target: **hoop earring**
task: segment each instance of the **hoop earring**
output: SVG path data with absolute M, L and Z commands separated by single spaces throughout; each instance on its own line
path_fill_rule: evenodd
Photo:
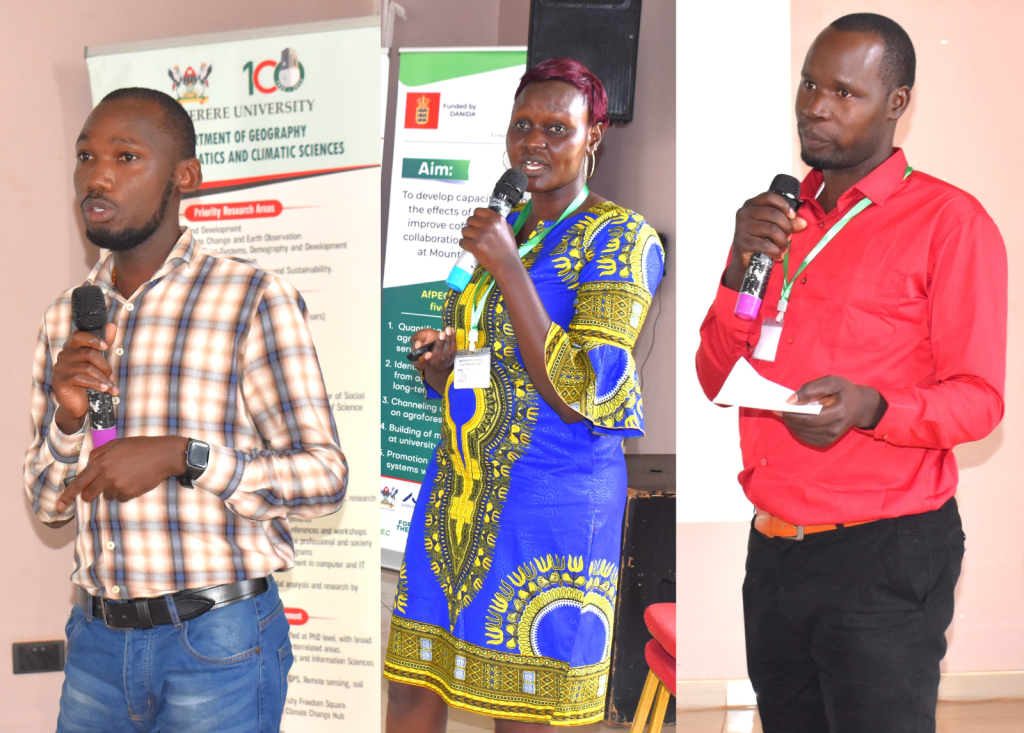
M 590 168 L 590 172 L 586 174 L 586 178 L 590 179 L 594 173 L 596 169 L 596 151 L 589 151 L 587 154 L 587 159 L 591 162 Z M 585 162 L 585 168 L 586 166 L 586 160 Z
M 512 168 L 510 161 L 506 164 L 506 159 L 508 159 L 507 149 L 503 152 L 502 159 L 502 163 L 505 169 L 508 170 Z

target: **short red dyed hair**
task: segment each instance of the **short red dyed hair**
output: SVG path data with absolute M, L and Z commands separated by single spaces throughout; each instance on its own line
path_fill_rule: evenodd
M 516 99 L 525 87 L 532 83 L 556 80 L 568 83 L 576 87 L 583 95 L 586 101 L 589 113 L 589 121 L 592 126 L 600 122 L 606 126 L 610 123 L 607 113 L 608 102 L 606 90 L 600 79 L 582 64 L 575 60 L 563 57 L 546 60 L 532 67 L 525 72 L 515 93 Z

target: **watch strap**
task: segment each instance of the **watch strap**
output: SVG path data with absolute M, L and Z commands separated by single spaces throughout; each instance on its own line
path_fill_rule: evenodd
M 207 458 L 207 465 L 199 466 L 195 466 L 190 463 L 189 458 L 193 444 L 202 441 L 197 441 L 193 439 L 189 439 L 185 452 L 186 469 L 184 473 L 177 477 L 178 484 L 186 488 L 194 488 L 193 482 L 201 476 L 206 469 L 208 464 Z M 207 450 L 209 452 L 209 447 L 207 443 Z

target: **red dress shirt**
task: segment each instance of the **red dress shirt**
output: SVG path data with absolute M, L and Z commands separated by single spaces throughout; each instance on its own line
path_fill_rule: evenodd
M 761 313 L 753 323 L 734 316 L 737 293 L 721 285 L 702 327 L 696 362 L 699 379 L 709 399 L 715 397 L 737 359 L 746 357 L 761 375 L 795 390 L 818 377 L 834 375 L 878 389 L 889 406 L 875 430 L 852 430 L 827 449 L 812 448 L 797 441 L 773 412 L 741 408 L 739 421 L 743 468 L 738 478 L 749 500 L 757 507 L 798 525 L 851 522 L 901 516 L 937 509 L 954 494 L 959 476 L 952 447 L 988 436 L 1003 416 L 1007 317 L 1007 258 L 1000 232 L 978 201 L 963 191 L 916 170 L 904 181 L 906 158 L 898 148 L 890 158 L 841 196 L 835 209 L 827 215 L 815 199 L 824 177 L 815 169 L 802 181 L 800 215 L 809 225 L 791 238 L 791 274 L 828 230 L 865 195 L 875 202 L 847 224 L 800 276 L 793 287 L 775 362 L 752 359 L 763 318 L 776 316 L 783 277 L 781 262 L 772 271 Z

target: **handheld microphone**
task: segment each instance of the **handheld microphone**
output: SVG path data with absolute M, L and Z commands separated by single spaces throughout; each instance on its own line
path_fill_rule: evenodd
M 528 183 L 526 175 L 518 169 L 512 168 L 505 171 L 496 184 L 490 198 L 488 208 L 500 214 L 504 218 L 521 199 L 525 193 Z M 462 292 L 471 280 L 478 263 L 475 257 L 467 251 L 463 251 L 457 260 L 446 281 L 446 285 L 457 292 Z
M 734 313 L 743 320 L 754 320 L 758 315 L 773 267 L 774 261 L 765 253 L 754 253 L 750 259 L 739 293 Z M 795 177 L 779 173 L 772 181 L 769 191 L 780 195 L 785 198 L 795 213 L 802 203 L 799 198 L 800 182 Z
M 71 298 L 73 322 L 76 330 L 91 333 L 102 340 L 105 336 L 105 328 L 107 321 L 107 308 L 101 288 L 94 285 L 86 285 L 73 289 Z M 87 389 L 93 447 L 98 447 L 116 438 L 116 424 L 112 396 L 108 393 Z

